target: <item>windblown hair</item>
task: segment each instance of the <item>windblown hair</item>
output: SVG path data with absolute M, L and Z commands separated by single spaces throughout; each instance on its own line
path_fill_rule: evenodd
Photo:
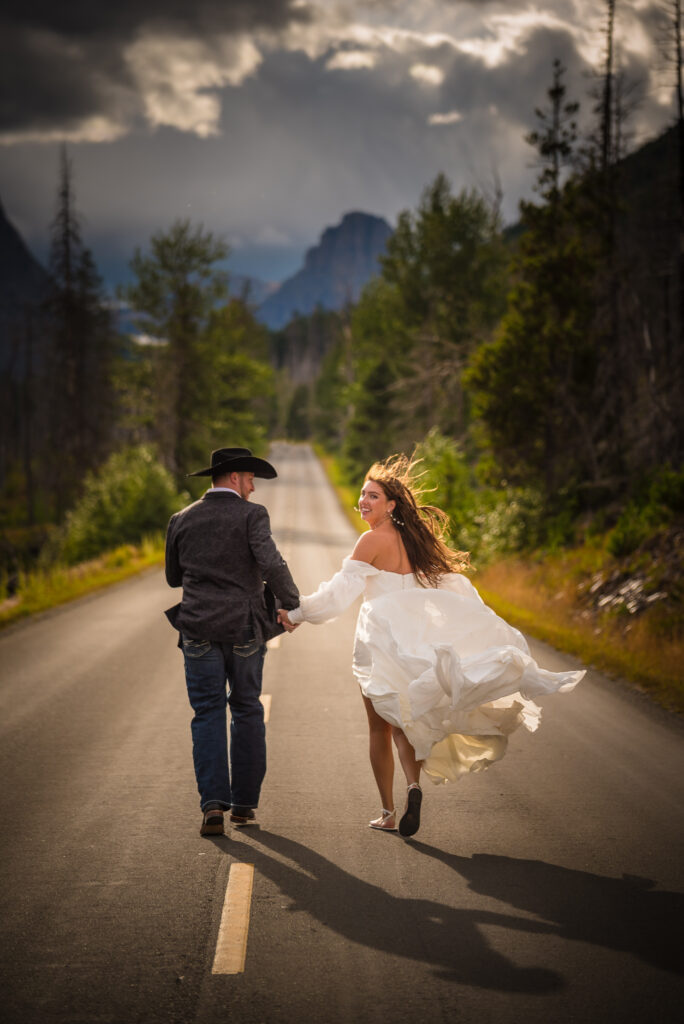
M 422 503 L 423 495 L 418 484 L 421 474 L 416 471 L 421 460 L 413 460 L 401 454 L 373 464 L 365 475 L 365 481 L 371 480 L 381 486 L 388 500 L 392 500 L 396 503 L 392 519 L 401 536 L 411 566 L 419 581 L 430 586 L 437 586 L 443 575 L 470 569 L 469 553 L 450 549 L 444 539 L 448 532 L 449 520 L 447 513 L 435 506 Z

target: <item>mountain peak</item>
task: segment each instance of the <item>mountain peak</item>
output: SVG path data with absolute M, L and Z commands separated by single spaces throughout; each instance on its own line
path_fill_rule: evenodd
M 357 300 L 365 284 L 379 272 L 378 260 L 393 230 L 384 218 L 359 211 L 345 213 L 339 224 L 326 228 L 322 233 L 318 244 L 307 251 L 302 269 L 282 283 L 280 287 L 261 304 L 258 311 L 258 317 L 272 329 L 279 329 L 286 325 L 295 314 L 307 315 L 319 307 L 330 310 L 339 310 L 349 303 Z

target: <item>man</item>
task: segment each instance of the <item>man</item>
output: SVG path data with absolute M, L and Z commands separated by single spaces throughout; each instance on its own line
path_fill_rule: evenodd
M 211 476 L 213 485 L 202 498 L 174 515 L 169 522 L 166 543 L 166 579 L 171 587 L 183 586 L 182 602 L 166 613 L 180 634 L 189 700 L 195 714 L 192 722 L 193 758 L 203 817 L 200 831 L 202 835 L 224 833 L 224 811 L 230 811 L 230 821 L 239 826 L 253 822 L 266 767 L 265 732 L 262 706 L 260 700 L 266 640 L 283 631 L 275 616 L 275 607 L 294 608 L 299 602 L 298 590 L 272 538 L 268 513 L 264 507 L 249 501 L 255 478 L 275 479 L 276 470 L 265 460 L 254 457 L 248 448 L 223 448 L 212 452 L 211 465 L 188 475 Z M 226 702 L 231 710 L 229 772 L 226 721 Z

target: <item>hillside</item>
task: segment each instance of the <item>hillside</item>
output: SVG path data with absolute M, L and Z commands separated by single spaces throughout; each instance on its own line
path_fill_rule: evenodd
M 27 325 L 27 317 L 29 309 L 35 313 L 46 293 L 49 279 L 47 272 L 33 256 L 17 230 L 8 218 L 0 202 L 0 372 L 4 375 L 21 376 L 25 357 L 23 341 Z

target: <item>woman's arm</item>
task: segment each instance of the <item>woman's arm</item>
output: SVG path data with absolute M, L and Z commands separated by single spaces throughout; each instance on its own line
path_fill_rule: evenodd
M 372 565 L 359 559 L 345 558 L 342 569 L 329 580 L 322 583 L 314 593 L 301 597 L 299 607 L 287 612 L 283 609 L 277 610 L 280 620 L 284 626 L 295 625 L 303 621 L 319 624 L 329 621 L 339 616 L 364 590 L 366 577 L 377 572 Z

